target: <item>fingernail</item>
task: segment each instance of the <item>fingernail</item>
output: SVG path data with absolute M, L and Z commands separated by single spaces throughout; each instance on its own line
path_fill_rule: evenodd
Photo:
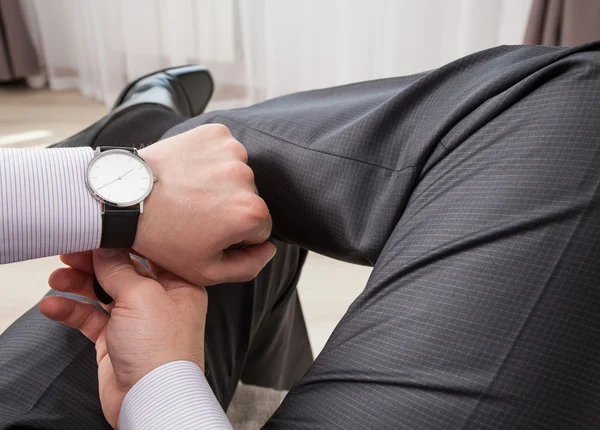
M 277 252 L 277 248 L 275 248 L 269 259 L 270 262 L 273 259 Z
M 114 248 L 99 248 L 97 251 L 100 257 L 105 259 L 118 256 L 123 254 L 125 250 Z

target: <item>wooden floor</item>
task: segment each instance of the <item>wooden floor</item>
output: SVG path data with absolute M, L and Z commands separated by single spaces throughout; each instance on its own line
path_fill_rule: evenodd
M 0 87 L 0 146 L 11 147 L 43 147 L 61 140 L 83 129 L 104 115 L 108 110 L 103 105 L 74 91 L 64 92 L 51 92 L 47 90 L 32 90 L 22 87 Z M 315 354 L 320 351 L 337 323 L 351 302 L 363 288 L 370 273 L 370 269 L 338 262 L 322 256 L 310 254 L 298 287 L 308 325 L 310 338 Z M 0 334 L 20 315 L 36 303 L 48 291 L 47 276 L 61 264 L 56 257 L 1 266 L 0 267 Z

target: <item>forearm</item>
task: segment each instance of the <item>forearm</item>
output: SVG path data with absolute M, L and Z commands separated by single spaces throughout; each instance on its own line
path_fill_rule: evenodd
M 85 173 L 87 165 L 93 156 L 93 149 L 85 148 L 38 149 L 20 149 L 4 148 L 0 149 L 0 216 L 2 225 L 0 231 L 0 264 L 9 263 L 48 256 L 94 249 L 99 246 L 101 234 L 101 210 L 99 202 L 94 199 L 87 189 L 85 183 Z

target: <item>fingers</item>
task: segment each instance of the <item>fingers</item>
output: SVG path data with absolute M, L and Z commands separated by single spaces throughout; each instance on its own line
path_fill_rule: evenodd
M 233 158 L 240 161 L 245 164 L 249 163 L 248 162 L 248 155 L 246 150 L 244 146 L 237 140 L 230 135 L 225 137 L 226 139 L 224 143 L 229 152 Z
M 151 271 L 156 277 L 160 277 L 163 274 L 167 272 L 166 269 L 165 269 L 156 263 L 155 263 L 152 261 L 148 260 L 148 263 Z
M 97 364 L 99 365 L 102 360 L 108 355 L 108 350 L 106 342 L 106 331 L 102 331 L 98 337 L 95 343 L 96 351 Z
M 149 267 L 144 264 L 142 260 L 138 259 L 139 258 L 132 257 L 131 260 L 134 267 L 137 273 L 142 276 L 150 279 L 154 279 L 154 281 L 157 277 L 153 271 L 151 266 L 150 266 L 150 262 L 148 262 L 150 267 Z
M 92 251 L 86 251 L 84 252 L 75 253 L 62 255 L 61 254 L 60 258 L 63 263 L 73 268 L 89 274 L 93 274 L 93 266 Z
M 160 283 L 164 288 L 170 300 L 178 305 L 179 312 L 188 316 L 203 314 L 202 322 L 206 316 L 208 305 L 208 295 L 205 287 L 193 285 L 170 273 L 168 271 L 158 279 Z M 195 318 L 189 318 L 189 331 L 195 333 L 200 333 L 204 331 L 204 323 L 200 326 L 194 327 Z
M 71 268 L 61 268 L 54 271 L 50 276 L 48 282 L 50 287 L 55 290 L 66 293 L 72 293 L 95 301 L 99 301 L 93 289 L 93 275 Z M 114 306 L 114 302 L 107 305 L 100 303 L 101 306 L 108 312 L 110 312 Z
M 181 288 L 188 287 L 199 288 L 194 285 L 190 283 L 182 278 L 168 271 L 165 271 L 158 276 L 158 281 L 167 292 Z
M 93 286 L 93 275 L 70 267 L 68 268 L 60 268 L 54 271 L 50 276 L 48 282 L 50 287 L 57 291 L 76 294 L 97 301 L 98 299 L 95 294 Z M 137 273 L 147 278 L 156 279 L 156 277 L 149 269 L 136 259 L 132 258 L 132 263 Z M 103 306 L 108 310 L 113 306 Z M 90 258 L 92 257 L 90 251 Z M 67 259 L 68 262 L 72 261 Z
M 109 316 L 92 304 L 80 302 L 65 297 L 55 296 L 51 296 L 43 299 L 38 306 L 40 312 L 47 317 L 51 319 L 65 324 L 78 330 L 94 343 L 110 319 Z
M 71 268 L 61 268 L 54 271 L 50 276 L 48 282 L 50 287 L 56 291 L 72 293 L 94 300 L 98 300 L 97 299 L 93 291 L 93 279 L 92 275 L 82 271 Z
M 93 252 L 94 271 L 100 284 L 106 292 L 118 303 L 121 294 L 125 291 L 129 292 L 143 285 L 148 285 L 148 282 L 154 282 L 147 278 L 138 274 L 132 262 L 130 255 L 126 250 L 110 249 L 100 249 Z
M 251 245 L 241 249 L 232 249 L 224 251 L 222 258 L 219 262 L 215 264 L 207 271 L 208 279 L 207 285 L 212 285 L 224 282 L 245 282 L 254 279 L 264 267 L 274 256 L 276 252 L 276 246 L 269 242 L 265 242 L 257 245 Z
M 251 230 L 247 233 L 245 239 L 241 243 L 242 245 L 261 244 L 267 240 L 270 237 L 272 229 L 272 219 L 270 213 L 263 221 L 259 223 Z
M 272 219 L 268 208 L 264 200 L 257 195 L 244 194 L 238 197 L 236 203 L 236 210 L 237 214 L 229 228 L 238 232 L 236 236 L 232 235 L 231 239 L 237 239 L 236 243 L 247 244 L 260 244 L 266 241 L 270 236 L 272 228 Z

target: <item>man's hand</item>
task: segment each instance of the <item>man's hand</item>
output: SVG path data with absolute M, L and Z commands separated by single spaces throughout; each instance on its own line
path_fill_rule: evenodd
M 247 164 L 247 154 L 243 146 L 232 137 L 227 127 L 219 124 L 205 125 L 157 143 L 139 151 L 140 156 L 148 163 L 158 180 L 145 203 L 144 212 L 141 216 L 133 249 L 168 270 L 195 284 L 204 286 L 227 282 L 238 282 L 253 279 L 275 254 L 275 246 L 266 241 L 271 232 L 271 218 L 265 202 L 257 195 L 253 172 Z
M 204 370 L 204 332 L 207 307 L 207 295 L 204 287 L 197 287 L 168 272 L 154 274 L 137 261 L 132 261 L 128 253 L 117 250 L 101 250 L 62 256 L 62 261 L 71 267 L 59 269 L 50 276 L 49 283 L 54 290 L 74 293 L 96 300 L 93 290 L 92 277 L 94 271 L 102 287 L 116 300 L 108 308 L 110 316 L 93 305 L 57 296 L 45 297 L 39 305 L 40 312 L 50 318 L 80 330 L 83 334 L 96 344 L 100 400 L 107 421 L 116 429 L 122 403 L 128 391 L 143 377 L 156 368 L 169 362 L 181 360 L 191 361 Z

